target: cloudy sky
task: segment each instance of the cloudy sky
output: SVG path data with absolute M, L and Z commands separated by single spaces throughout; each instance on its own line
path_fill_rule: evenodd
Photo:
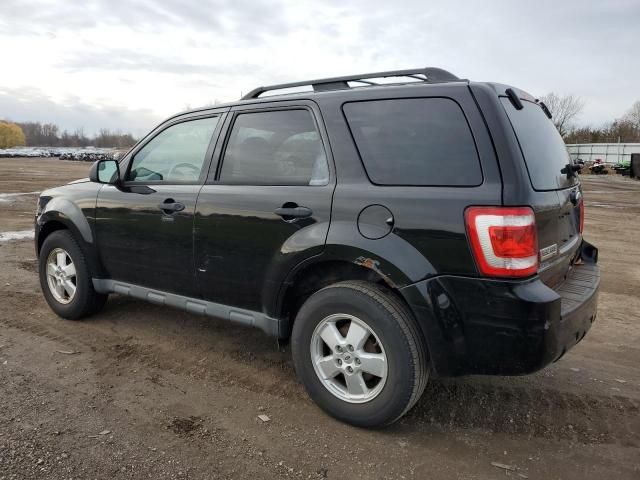
M 315 0 L 80 0 L 0 0 L 0 41 L 2 56 L 0 79 L 0 118 L 54 122 L 67 129 L 83 127 L 88 134 L 102 127 L 125 130 L 140 135 L 164 117 L 189 107 L 236 99 L 257 85 L 336 75 L 425 66 L 440 66 L 464 78 L 513 84 L 538 96 L 550 91 L 581 96 L 587 104 L 579 122 L 596 126 L 622 115 L 640 95 L 640 0 L 471 1 L 389 0 Z

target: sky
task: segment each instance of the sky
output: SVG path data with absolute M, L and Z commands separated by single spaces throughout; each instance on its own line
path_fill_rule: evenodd
M 598 126 L 623 115 L 640 94 L 640 0 L 540 0 L 531 2 L 512 0 L 479 1 L 381 0 L 352 1 L 346 0 L 67 0 L 0 0 L 0 119 L 52 122 L 70 130 L 81 128 L 90 135 L 100 128 L 118 129 L 140 136 L 170 114 L 220 101 L 232 101 L 259 85 L 376 71 L 433 66 L 444 68 L 460 77 L 478 81 L 494 81 L 514 85 L 539 97 L 551 91 L 580 96 L 586 105 L 577 123 Z

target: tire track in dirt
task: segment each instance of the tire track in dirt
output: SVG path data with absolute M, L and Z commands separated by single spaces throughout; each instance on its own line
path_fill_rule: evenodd
M 213 381 L 223 386 L 237 386 L 255 393 L 265 393 L 283 398 L 306 397 L 302 388 L 295 380 L 293 368 L 282 353 L 282 361 L 275 362 L 241 349 L 236 349 L 226 352 L 209 352 L 205 359 L 198 360 L 199 355 L 155 344 L 145 344 L 134 341 L 123 332 L 122 335 L 105 330 L 104 326 L 87 331 L 86 327 L 90 322 L 75 322 L 60 320 L 50 323 L 50 318 L 43 319 L 33 316 L 19 318 L 6 316 L 0 319 L 0 325 L 15 328 L 45 338 L 53 340 L 76 350 L 94 351 L 104 354 L 104 359 L 93 358 L 99 375 L 110 375 L 122 368 L 131 369 L 130 361 L 134 360 L 147 367 L 178 375 Z M 12 303 L 21 304 L 30 303 L 39 298 L 40 294 L 14 293 L 7 299 Z M 31 297 L 34 299 L 20 301 L 17 297 Z
M 587 444 L 619 444 L 635 447 L 640 446 L 640 405 L 631 399 L 623 396 L 606 397 L 586 394 L 582 396 L 567 392 L 532 386 L 518 387 L 471 384 L 459 380 L 455 382 L 432 382 L 419 403 L 402 423 L 409 424 L 419 422 L 444 426 L 448 428 L 481 429 L 496 433 L 515 434 L 562 440 L 571 440 Z
M 640 446 L 640 405 L 632 399 L 619 395 L 610 397 L 587 394 L 582 395 L 531 385 L 521 387 L 501 385 L 483 385 L 466 379 L 432 381 L 422 398 L 401 424 L 410 429 L 420 429 L 427 425 L 439 427 L 443 430 L 476 429 L 492 432 L 574 441 L 586 444 L 619 444 L 636 447 Z M 134 361 L 149 369 L 195 378 L 223 386 L 233 386 L 257 394 L 267 394 L 292 401 L 309 401 L 302 387 L 295 381 L 293 369 L 282 352 L 282 361 L 270 361 L 246 349 L 237 349 L 225 352 L 210 352 L 202 359 L 199 354 L 155 344 L 147 344 L 101 329 L 74 328 L 73 323 L 47 324 L 49 320 L 33 317 L 25 318 L 7 317 L 0 319 L 0 324 L 25 331 L 38 336 L 57 341 L 74 349 L 95 350 L 98 355 L 91 358 L 99 377 L 111 378 L 118 375 L 120 370 L 131 369 Z M 19 297 L 36 297 L 36 294 L 13 294 L 11 301 L 20 301 Z
M 49 326 L 43 324 L 32 318 L 18 318 L 8 315 L 0 316 L 0 324 L 6 327 L 15 328 L 25 332 L 33 334 L 40 337 L 55 341 L 74 351 L 78 350 L 80 346 L 86 346 L 85 342 L 80 342 L 59 331 Z M 11 293 L 10 298 L 17 296 L 30 296 L 37 297 L 37 294 L 15 293 Z

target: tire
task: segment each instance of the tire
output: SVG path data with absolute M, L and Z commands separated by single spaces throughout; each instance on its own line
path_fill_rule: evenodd
M 97 293 L 93 287 L 91 272 L 84 253 L 77 241 L 68 230 L 59 230 L 50 234 L 44 241 L 39 253 L 39 276 L 41 288 L 45 298 L 51 309 L 60 317 L 71 320 L 77 320 L 95 313 L 102 309 L 109 295 Z M 58 276 L 48 275 L 51 261 L 58 265 L 67 264 L 62 273 L 56 269 Z M 75 291 L 72 296 L 69 292 L 74 288 L 70 284 L 75 285 Z M 56 283 L 60 288 L 55 288 Z M 71 274 L 75 269 L 75 275 Z
M 369 282 L 359 281 L 345 281 L 323 288 L 308 298 L 299 311 L 294 322 L 291 341 L 293 359 L 296 372 L 310 396 L 323 410 L 341 421 L 360 427 L 378 427 L 393 423 L 411 409 L 421 396 L 427 383 L 430 369 L 426 344 L 408 307 L 390 292 Z M 367 335 L 355 335 L 360 331 L 368 329 L 371 333 L 361 349 L 357 344 L 350 356 L 348 349 L 350 338 L 360 338 Z M 341 346 L 342 352 L 335 346 L 330 349 L 328 344 L 334 337 Z M 371 368 L 370 358 L 376 359 L 376 365 L 386 364 L 386 368 Z M 383 374 L 370 375 L 366 370 L 377 372 L 385 370 Z M 321 372 L 327 372 L 323 381 Z M 367 388 L 361 388 L 363 379 Z M 354 321 L 356 326 L 351 337 Z M 352 373 L 347 373 L 350 366 Z

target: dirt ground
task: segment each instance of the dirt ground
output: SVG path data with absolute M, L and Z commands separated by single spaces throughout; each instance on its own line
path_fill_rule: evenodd
M 564 479 L 640 479 L 640 182 L 617 176 L 583 178 L 586 202 L 586 237 L 599 248 L 603 276 L 598 318 L 587 338 L 557 363 L 534 375 L 522 377 L 469 377 L 433 380 L 418 405 L 396 425 L 382 430 L 363 430 L 344 425 L 325 415 L 311 402 L 295 378 L 288 349 L 279 349 L 275 341 L 257 331 L 120 297 L 112 297 L 102 313 L 83 322 L 59 320 L 46 306 L 38 285 L 32 240 L 0 241 L 0 479 L 137 478 L 254 478 L 494 479 L 499 478 Z M 31 230 L 37 194 L 9 195 L 5 194 L 31 192 L 88 175 L 89 164 L 55 160 L 0 159 L 0 232 Z M 271 419 L 264 424 L 257 415 L 266 415 Z

